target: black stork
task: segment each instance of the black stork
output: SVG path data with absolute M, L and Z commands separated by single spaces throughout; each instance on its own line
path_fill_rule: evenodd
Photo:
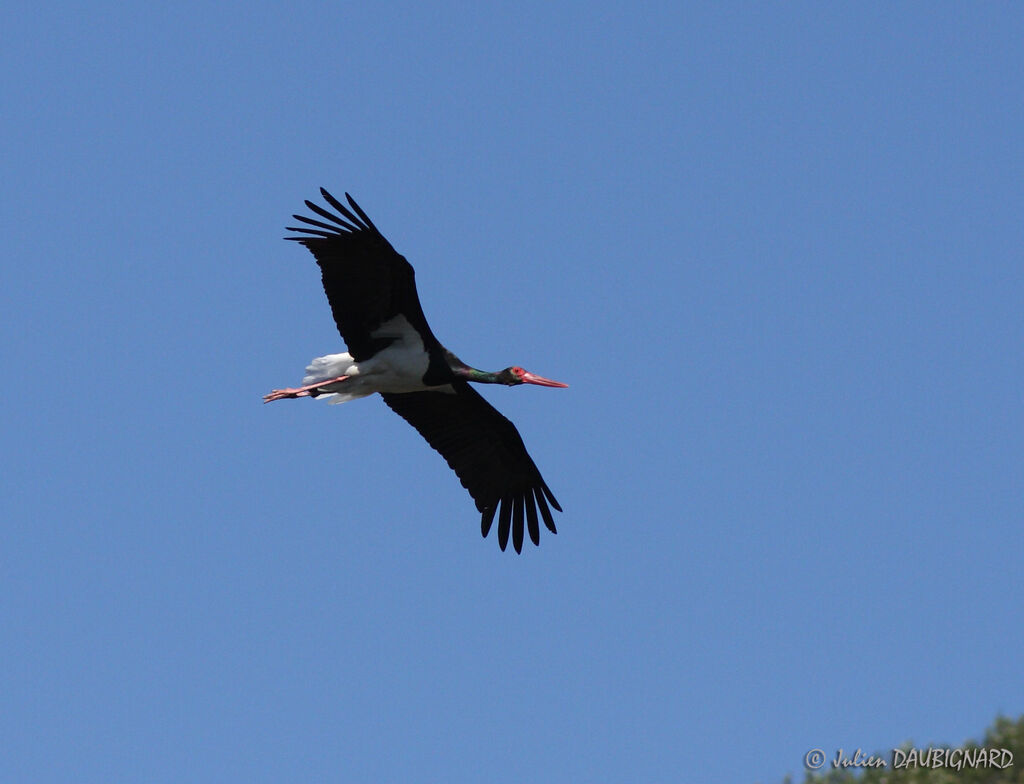
M 515 551 L 521 552 L 525 526 L 534 545 L 539 544 L 538 508 L 547 529 L 557 533 L 549 506 L 562 510 L 527 451 L 517 429 L 470 386 L 468 382 L 513 385 L 530 384 L 564 389 L 565 385 L 512 366 L 498 372 L 482 371 L 466 365 L 436 339 L 427 323 L 416 290 L 413 267 L 390 244 L 349 194 L 345 194 L 351 210 L 321 187 L 321 195 L 339 215 L 307 200 L 306 207 L 331 223 L 299 215 L 292 216 L 308 227 L 286 227 L 304 236 L 286 237 L 309 248 L 321 270 L 323 285 L 338 329 L 350 352 L 313 358 L 300 387 L 272 390 L 263 402 L 289 398 L 325 396 L 332 404 L 380 393 L 388 406 L 413 426 L 448 463 L 474 500 L 481 517 L 481 532 L 486 538 L 497 513 L 499 547 L 505 551 L 510 533 Z

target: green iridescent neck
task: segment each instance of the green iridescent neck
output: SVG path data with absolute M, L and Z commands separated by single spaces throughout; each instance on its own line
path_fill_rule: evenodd
M 511 373 L 511 367 L 498 372 L 483 371 L 469 366 L 449 351 L 446 351 L 446 358 L 449 368 L 457 377 L 477 383 L 513 385 L 521 382 Z
M 504 383 L 500 377 L 501 373 L 496 373 L 485 371 L 470 367 L 466 367 L 455 371 L 460 375 L 467 380 L 479 383 L 487 383 L 491 384 Z

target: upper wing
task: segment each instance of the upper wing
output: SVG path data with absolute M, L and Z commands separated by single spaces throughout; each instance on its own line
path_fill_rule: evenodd
M 524 515 L 530 538 L 536 546 L 539 542 L 538 507 L 546 527 L 554 534 L 556 530 L 548 503 L 560 512 L 560 507 L 528 453 L 516 428 L 463 380 L 450 385 L 454 392 L 431 391 L 382 395 L 386 404 L 415 428 L 445 459 L 474 499 L 481 518 L 482 533 L 486 538 L 500 505 L 498 536 L 500 548 L 505 550 L 511 530 L 515 551 L 521 552 L 524 533 Z
M 292 217 L 315 228 L 287 227 L 289 231 L 299 232 L 308 236 L 286 237 L 304 245 L 312 252 L 322 272 L 323 285 L 337 326 L 353 358 L 359 361 L 369 358 L 392 342 L 393 338 L 374 337 L 375 330 L 382 324 L 400 314 L 429 341 L 436 342 L 424 317 L 416 289 L 413 268 L 387 241 L 349 194 L 345 193 L 351 211 L 321 187 L 321 194 L 340 216 L 307 200 L 305 204 L 310 210 L 332 223 L 298 215 Z

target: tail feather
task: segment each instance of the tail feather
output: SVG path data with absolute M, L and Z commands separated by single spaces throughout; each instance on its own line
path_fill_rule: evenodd
M 306 374 L 302 381 L 303 386 L 315 383 L 319 380 L 323 380 L 351 374 L 354 364 L 352 357 L 347 353 L 339 353 L 314 358 L 305 369 Z
M 357 366 L 349 353 L 340 353 L 314 358 L 306 368 L 306 374 L 302 381 L 302 386 L 313 384 L 320 380 L 326 380 L 336 378 L 342 375 L 352 375 Z M 338 404 L 367 396 L 368 392 L 332 392 L 316 395 L 317 399 L 326 401 L 330 404 Z

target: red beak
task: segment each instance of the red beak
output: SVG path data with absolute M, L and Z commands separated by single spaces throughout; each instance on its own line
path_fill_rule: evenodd
M 542 377 L 529 372 L 524 371 L 520 379 L 525 383 L 533 384 L 547 387 L 566 388 L 570 385 Z

